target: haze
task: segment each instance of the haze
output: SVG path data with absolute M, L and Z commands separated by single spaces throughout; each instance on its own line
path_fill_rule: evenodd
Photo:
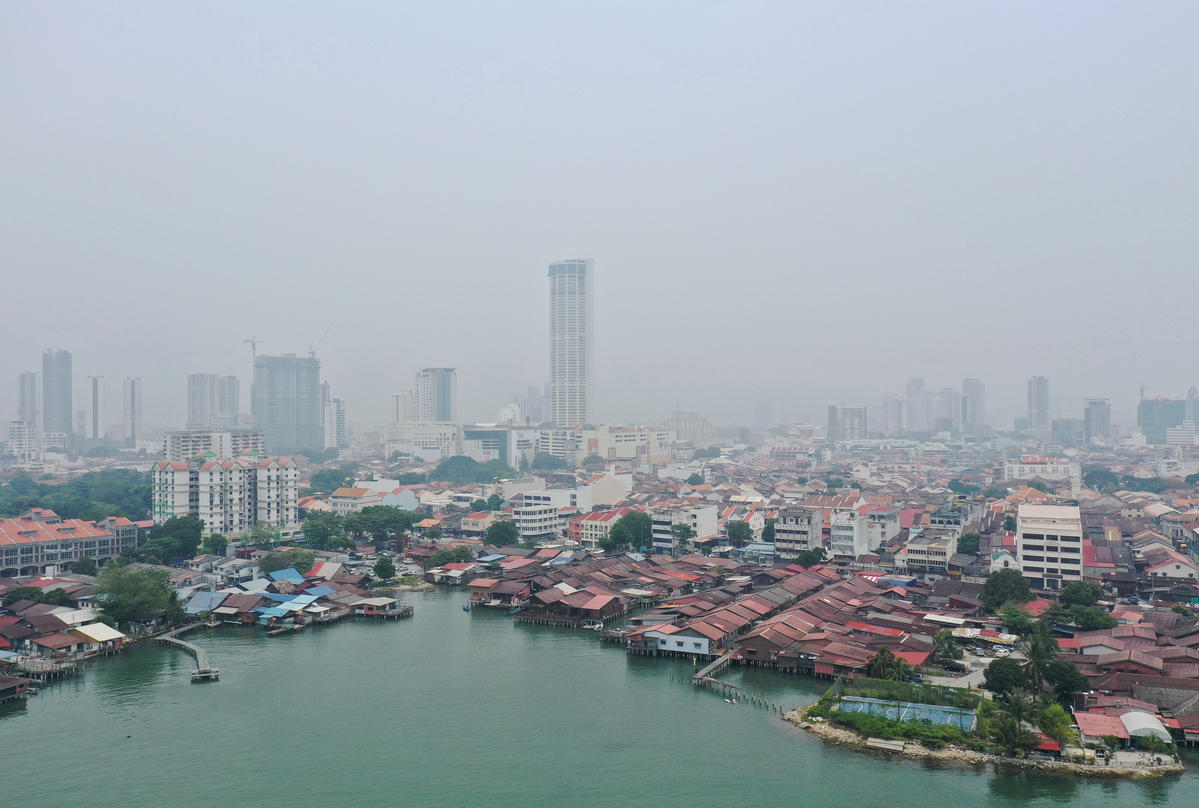
M 39 369 L 44 348 L 73 351 L 77 406 L 86 374 L 105 374 L 114 397 L 123 376 L 143 376 L 149 424 L 182 426 L 188 372 L 237 373 L 247 411 L 251 356 L 245 337 L 273 338 L 259 352 L 302 352 L 318 341 L 324 375 L 361 427 L 384 422 L 391 395 L 421 366 L 458 367 L 462 418 L 492 420 L 511 394 L 547 378 L 548 263 L 562 258 L 593 257 L 596 271 L 596 416 L 603 422 L 657 422 L 680 404 L 720 423 L 749 422 L 758 401 L 770 401 L 775 418 L 822 420 L 829 400 L 870 404 L 919 375 L 935 390 L 974 375 L 986 381 L 991 420 L 998 425 L 1023 409 L 1027 376 L 1051 378 L 1055 413 L 1080 417 L 1083 396 L 1111 396 L 1116 420 L 1129 424 L 1139 385 L 1176 398 L 1199 380 L 1193 360 L 1199 121 L 1199 11 L 1193 3 L 798 4 L 794 3 L 550 3 L 9 4 L 0 31 L 0 178 L 0 258 L 4 266 L 0 412 L 15 413 L 17 373 Z

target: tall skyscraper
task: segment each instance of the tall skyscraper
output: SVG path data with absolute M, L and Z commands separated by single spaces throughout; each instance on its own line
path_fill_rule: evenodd
M 966 434 L 977 435 L 986 422 L 985 407 L 985 387 L 981 380 L 974 378 L 963 379 L 961 392 L 962 420 L 962 427 Z
M 1137 424 L 1145 435 L 1147 443 L 1151 445 L 1165 445 L 1167 441 L 1167 429 L 1182 425 L 1186 415 L 1186 402 L 1182 399 L 1155 398 L 1157 399 L 1144 399 L 1139 402 L 1137 410 Z
M 904 400 L 905 429 L 909 432 L 927 432 L 933 427 L 933 401 L 931 392 L 926 389 L 924 379 L 919 377 L 911 378 L 905 387 Z
M 104 376 L 89 376 L 88 392 L 89 396 L 89 411 L 86 437 L 95 441 L 103 440 L 105 436 L 104 413 Z
M 187 425 L 189 429 L 206 428 L 229 428 L 237 425 L 240 403 L 239 382 L 236 376 L 222 376 L 215 374 L 189 374 L 188 379 L 188 420 Z
M 324 404 L 324 437 L 326 449 L 335 448 L 340 449 L 348 446 L 348 437 L 346 427 L 345 402 L 340 398 L 331 398 Z
M 125 440 L 129 446 L 136 447 L 137 443 L 142 438 L 143 424 L 142 381 L 141 377 L 128 377 L 123 381 L 122 400 Z
M 551 313 L 550 346 L 550 412 L 552 420 L 559 428 L 591 423 L 593 382 L 592 336 L 593 318 L 593 261 L 589 259 L 576 259 L 551 264 L 549 268 Z
M 1110 403 L 1108 399 L 1087 399 L 1084 412 L 1084 443 L 1089 444 L 1107 441 L 1110 436 L 1111 422 Z
M 416 420 L 423 422 L 435 422 L 458 423 L 456 370 L 452 368 L 425 368 L 416 373 L 414 389 L 416 414 Z
M 252 399 L 252 410 L 257 428 L 264 433 L 267 451 L 272 454 L 292 454 L 322 451 L 324 447 L 323 416 L 319 361 L 315 356 L 299 357 L 293 353 L 277 356 L 258 355 L 255 359 Z
M 1050 414 L 1049 381 L 1045 376 L 1034 376 L 1029 379 L 1027 385 L 1028 425 L 1030 429 L 1038 429 L 1050 426 Z
M 43 355 L 42 378 L 42 420 L 43 430 L 48 433 L 61 433 L 69 436 L 73 434 L 72 421 L 72 357 L 70 351 L 60 350 L 47 350 Z
M 863 440 L 867 438 L 867 407 L 849 407 L 833 404 L 828 407 L 828 440 L 830 444 L 842 441 Z
M 18 420 L 29 426 L 39 426 L 41 422 L 41 394 L 39 373 L 27 371 L 20 374 L 19 381 Z

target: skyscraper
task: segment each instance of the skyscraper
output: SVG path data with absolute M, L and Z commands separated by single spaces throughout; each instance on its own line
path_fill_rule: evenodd
M 550 412 L 552 420 L 559 428 L 591 423 L 593 370 L 592 346 L 593 302 L 592 298 L 593 264 L 592 259 L 576 259 L 551 264 L 549 268 L 551 315 L 550 344 Z
M 1093 444 L 1098 441 L 1103 442 L 1109 438 L 1111 425 L 1110 404 L 1108 399 L 1093 398 L 1086 400 L 1084 415 L 1084 443 Z
M 293 353 L 277 356 L 259 355 L 255 358 L 252 409 L 257 428 L 264 433 L 267 451 L 273 454 L 290 454 L 322 451 L 324 446 L 322 399 L 320 381 L 320 362 L 315 356 L 299 357 Z
M 416 420 L 423 422 L 435 422 L 458 423 L 456 370 L 452 368 L 424 368 L 416 374 L 414 387 L 416 416 Z
M 103 440 L 105 436 L 104 415 L 104 376 L 89 376 L 88 392 L 89 396 L 89 412 L 86 437 L 95 441 Z
M 986 422 L 985 409 L 985 387 L 981 380 L 974 378 L 963 379 L 961 392 L 962 420 L 963 429 L 966 434 L 977 435 Z
M 1027 385 L 1028 425 L 1030 429 L 1050 427 L 1049 380 L 1044 376 L 1034 376 L 1029 379 Z
M 1167 429 L 1183 424 L 1186 414 L 1186 402 L 1182 399 L 1155 398 L 1157 399 L 1143 399 L 1138 403 L 1137 414 L 1137 422 L 1149 445 L 1165 445 Z
M 60 350 L 47 350 L 43 355 L 42 384 L 42 418 L 43 430 L 48 433 L 61 433 L 69 436 L 73 434 L 72 421 L 72 357 L 70 351 Z
M 143 424 L 142 391 L 142 379 L 138 377 L 128 377 L 123 381 L 122 400 L 125 440 L 130 447 L 136 447 L 137 443 L 142 438 Z
M 926 389 L 924 379 L 919 377 L 911 378 L 905 387 L 904 400 L 905 429 L 909 432 L 927 432 L 933 427 L 933 402 L 931 392 Z
M 187 425 L 189 429 L 216 427 L 225 428 L 236 426 L 240 404 L 239 382 L 236 376 L 222 376 L 215 374 L 189 374 L 188 379 L 188 418 Z
M 20 373 L 19 382 L 18 420 L 25 424 L 32 426 L 38 426 L 41 422 L 41 392 L 39 375 L 35 372 L 28 371 Z

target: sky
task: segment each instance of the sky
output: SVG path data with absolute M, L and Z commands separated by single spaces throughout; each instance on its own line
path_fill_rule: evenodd
M 1139 388 L 1178 398 L 1199 381 L 1194 313 L 1199 207 L 1199 7 L 1192 3 L 435 2 L 10 4 L 0 27 L 0 254 L 4 316 L 0 322 L 0 417 L 15 417 L 18 373 L 39 368 L 46 347 L 73 351 L 76 409 L 83 408 L 86 375 L 107 376 L 110 420 L 118 423 L 120 379 L 141 375 L 149 424 L 182 426 L 188 372 L 239 374 L 248 411 L 251 336 L 263 353 L 318 351 L 325 377 L 361 427 L 385 422 L 390 394 L 409 387 L 418 367 L 458 367 L 461 416 L 491 421 L 513 393 L 548 377 L 548 263 L 578 256 L 595 259 L 595 419 L 604 422 L 657 423 L 678 405 L 722 424 L 751 421 L 764 400 L 777 420 L 822 420 L 829 401 L 872 405 L 916 375 L 934 389 L 981 377 L 994 424 L 1022 413 L 1028 376 L 1049 376 L 1055 415 L 1080 416 L 1084 396 L 1111 397 L 1116 421 L 1131 422 Z

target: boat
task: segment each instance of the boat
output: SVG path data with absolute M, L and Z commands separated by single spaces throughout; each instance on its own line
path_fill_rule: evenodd
M 581 624 L 581 628 L 588 630 L 602 631 L 604 626 L 602 621 L 586 621 Z
M 462 604 L 462 610 L 465 612 L 470 612 L 471 610 L 471 605 L 469 602 L 467 603 Z
M 723 700 L 726 701 L 724 702 L 731 704 L 737 704 L 737 702 L 735 698 L 733 699 L 729 699 L 727 698 Z

